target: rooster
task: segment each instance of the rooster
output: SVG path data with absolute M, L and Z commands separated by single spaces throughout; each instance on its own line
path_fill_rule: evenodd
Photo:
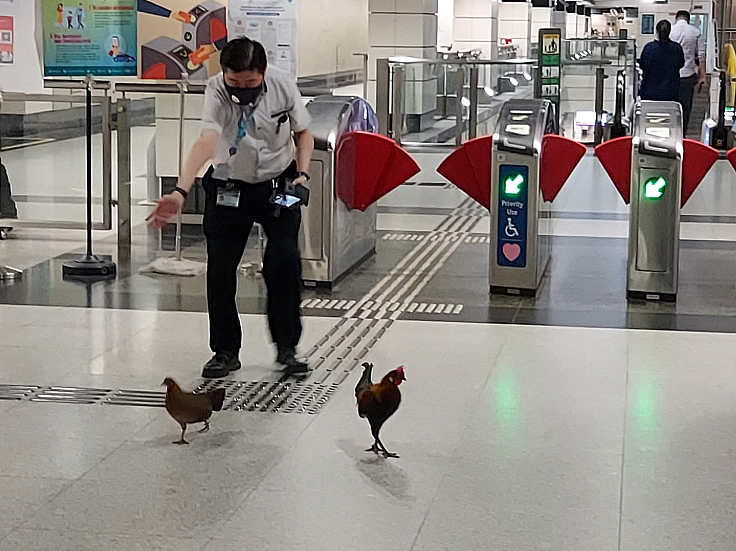
M 403 366 L 391 371 L 383 377 L 380 383 L 376 384 L 372 383 L 372 376 L 373 364 L 363 363 L 364 372 L 355 389 L 359 417 L 368 419 L 374 439 L 374 444 L 365 452 L 381 453 L 384 457 L 399 458 L 397 454 L 391 453 L 386 449 L 379 437 L 380 430 L 386 420 L 396 412 L 401 402 L 401 394 L 398 387 L 402 382 L 406 381 Z
M 197 394 L 183 391 L 173 379 L 167 377 L 162 384 L 167 387 L 165 403 L 166 410 L 182 429 L 181 438 L 173 444 L 189 444 L 184 438 L 188 424 L 205 423 L 200 432 L 206 432 L 210 429 L 209 420 L 214 411 L 221 411 L 224 401 L 226 392 L 224 388 L 220 388 Z

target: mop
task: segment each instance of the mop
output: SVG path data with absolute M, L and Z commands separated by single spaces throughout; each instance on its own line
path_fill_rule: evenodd
M 151 273 L 167 275 L 184 276 L 193 277 L 204 273 L 206 269 L 206 264 L 182 258 L 181 247 L 182 215 L 181 209 L 179 209 L 176 220 L 175 253 L 175 257 L 162 257 L 157 259 L 140 269 L 140 273 Z M 183 163 L 185 100 L 185 95 L 187 91 L 187 79 L 186 74 L 182 74 L 182 80 L 177 83 L 179 88 L 180 102 L 179 133 L 179 155 L 178 159 L 179 173 L 179 177 L 183 172 Z

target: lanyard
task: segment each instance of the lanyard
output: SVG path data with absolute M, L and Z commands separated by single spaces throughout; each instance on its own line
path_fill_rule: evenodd
M 248 127 L 252 121 L 254 117 L 256 106 L 254 106 L 249 114 L 246 118 L 245 110 L 241 111 L 241 115 L 238 121 L 238 129 L 233 145 L 229 150 L 230 156 L 234 156 L 237 152 L 239 146 L 243 138 L 246 136 Z

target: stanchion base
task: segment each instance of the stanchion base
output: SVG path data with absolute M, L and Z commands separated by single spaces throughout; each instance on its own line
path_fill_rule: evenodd
M 14 280 L 21 279 L 23 274 L 23 270 L 18 269 L 7 266 L 0 266 L 0 281 L 9 281 Z
M 95 255 L 86 255 L 78 259 L 63 264 L 63 278 L 102 279 L 115 279 L 117 270 L 115 263 L 110 260 L 100 258 Z

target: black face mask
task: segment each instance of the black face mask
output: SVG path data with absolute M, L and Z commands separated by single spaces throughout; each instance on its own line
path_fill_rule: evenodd
M 240 105 L 250 105 L 254 104 L 261 94 L 263 89 L 263 84 L 257 86 L 252 88 L 244 88 L 232 87 L 226 84 L 224 85 L 233 102 Z

